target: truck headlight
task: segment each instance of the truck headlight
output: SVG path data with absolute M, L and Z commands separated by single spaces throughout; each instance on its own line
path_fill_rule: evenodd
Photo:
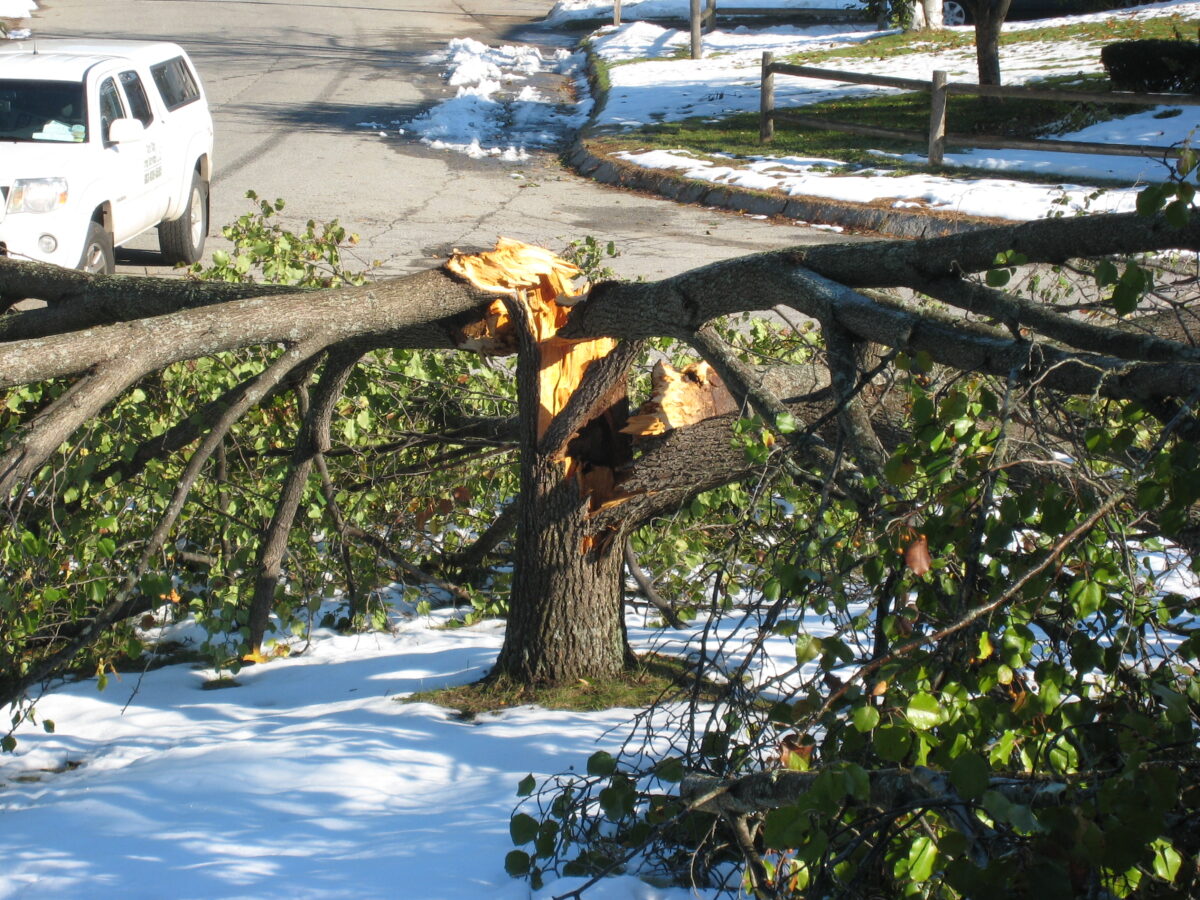
M 50 212 L 67 202 L 68 188 L 66 179 L 62 178 L 15 179 L 9 194 L 7 208 L 9 213 L 27 212 L 40 213 Z

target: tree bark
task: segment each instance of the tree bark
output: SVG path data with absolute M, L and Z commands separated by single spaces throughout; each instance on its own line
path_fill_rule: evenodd
M 616 676 L 624 667 L 625 643 L 621 626 L 621 577 L 623 561 L 620 541 L 616 536 L 589 545 L 588 499 L 581 496 L 576 480 L 562 477 L 561 466 L 544 458 L 527 458 L 522 464 L 522 490 L 512 594 L 504 643 L 491 677 L 506 677 L 522 683 L 553 684 Z
M 1011 0 L 967 0 L 967 4 L 972 10 L 975 21 L 975 38 L 979 84 L 996 85 L 1001 84 L 1001 77 L 999 51 L 999 42 L 1002 26 L 1007 15 Z
M 538 374 L 541 359 L 522 302 L 516 300 L 507 304 L 519 334 L 518 387 L 521 446 L 520 494 L 513 585 L 504 643 L 490 678 L 507 678 L 526 684 L 560 684 L 585 679 L 614 677 L 623 669 L 626 649 L 622 621 L 622 539 L 616 528 L 598 535 L 591 514 L 591 498 L 582 491 L 580 478 L 567 475 L 555 447 L 541 447 L 537 427 L 541 403 Z

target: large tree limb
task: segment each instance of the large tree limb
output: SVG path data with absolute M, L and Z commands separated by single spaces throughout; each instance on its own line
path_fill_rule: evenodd
M 77 374 L 136 350 L 146 371 L 157 370 L 178 361 L 249 346 L 302 341 L 312 334 L 324 333 L 332 344 L 369 335 L 398 347 L 454 349 L 462 340 L 457 330 L 494 297 L 439 269 L 374 285 L 300 294 L 275 294 L 55 336 L 9 342 L 0 354 L 0 388 Z
M 1057 311 L 1052 305 L 1028 300 L 957 278 L 929 279 L 917 287 L 921 292 L 968 312 L 996 319 L 1014 332 L 1022 328 L 1032 329 L 1045 337 L 1075 349 L 1111 355 L 1125 359 L 1161 362 L 1200 362 L 1200 348 L 1161 338 L 1157 334 L 1099 325 Z
M 33 298 L 44 300 L 48 306 L 0 316 L 0 343 L 41 337 L 222 303 L 243 298 L 303 292 L 310 289 L 257 283 L 239 284 L 197 281 L 189 278 L 156 278 L 121 275 L 97 275 L 41 263 L 22 262 L 0 257 L 0 296 L 10 302 Z

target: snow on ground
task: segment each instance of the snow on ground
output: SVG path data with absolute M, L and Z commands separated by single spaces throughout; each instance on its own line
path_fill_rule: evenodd
M 541 778 L 573 768 L 579 773 L 597 748 L 617 752 L 634 711 L 556 712 L 523 706 L 464 722 L 445 708 L 396 701 L 412 692 L 477 681 L 491 666 L 502 641 L 503 625 L 495 621 L 451 630 L 436 628 L 448 613 L 403 620 L 388 634 L 341 635 L 318 629 L 306 650 L 237 673 L 236 686 L 212 690 L 214 671 L 186 664 L 112 677 L 102 693 L 93 678 L 61 687 L 39 701 L 37 717 L 55 721 L 55 734 L 23 725 L 16 754 L 0 756 L 0 898 L 223 900 L 227 898 L 410 898 L 424 900 L 530 897 L 528 886 L 503 872 L 517 783 L 530 772 Z M 657 889 L 629 876 L 606 880 L 587 895 L 603 900 L 679 900 L 710 895 L 678 889 Z M 698 633 L 655 632 L 631 615 L 630 634 L 636 645 L 680 654 Z M 772 637 L 771 675 L 795 663 L 790 640 Z M 737 658 L 742 637 L 725 625 L 709 637 L 713 646 L 728 641 L 719 652 Z M 551 881 L 545 897 L 579 886 L 581 879 Z
M 920 175 L 890 176 L 886 169 L 862 169 L 859 174 L 837 174 L 841 172 L 855 172 L 855 168 L 836 161 L 790 157 L 727 158 L 729 162 L 698 159 L 684 151 L 619 152 L 618 156 L 644 168 L 674 170 L 692 179 L 754 190 L 780 190 L 790 195 L 865 203 L 890 198 L 895 208 L 925 208 L 971 215 L 1021 220 L 1083 210 L 1091 212 L 1125 212 L 1134 210 L 1137 192 L 1136 188 L 1098 192 L 1095 188 L 1076 185 L 1048 185 L 1008 180 Z
M 504 873 L 504 856 L 513 848 L 507 831 L 519 781 L 531 772 L 541 776 L 583 766 L 597 748 L 617 750 L 629 709 L 586 714 L 519 708 L 465 722 L 438 706 L 395 702 L 409 692 L 478 680 L 491 664 L 502 640 L 502 624 L 490 623 L 448 631 L 415 619 L 399 626 L 395 634 L 341 635 L 321 631 L 307 652 L 237 673 L 238 687 L 204 690 L 213 673 L 182 664 L 111 680 L 102 694 L 93 678 L 61 688 L 40 701 L 38 715 L 58 723 L 55 735 L 25 726 L 17 753 L 0 758 L 0 898 L 344 898 L 414 898 L 528 898 L 528 885 Z M 630 876 L 604 883 L 589 897 L 686 900 L 691 892 L 654 889 Z M 557 891 L 582 882 L 570 880 L 553 883 Z
M 892 200 L 897 207 L 919 207 L 1016 220 L 1072 211 L 1128 211 L 1141 184 L 1167 179 L 1170 170 L 1155 157 L 1115 157 L 1036 151 L 974 150 L 946 155 L 946 163 L 1011 177 L 912 175 L 897 177 L 884 153 L 873 168 L 852 167 L 826 160 L 771 157 L 697 159 L 682 150 L 624 154 L 635 165 L 684 172 L 688 177 L 725 185 L 858 202 Z M 718 118 L 758 110 L 762 51 L 784 54 L 860 43 L 880 34 L 861 24 L 753 28 L 741 26 L 705 35 L 705 59 L 694 61 L 678 55 L 690 40 L 687 32 L 638 20 L 646 17 L 687 16 L 687 0 L 644 0 L 623 5 L 624 25 L 602 27 L 590 36 L 591 52 L 610 63 L 610 90 L 592 122 L 599 128 L 617 131 L 642 124 L 700 117 Z M 527 82 L 541 71 L 578 72 L 579 57 L 562 51 L 553 61 L 515 47 L 489 48 L 474 41 L 454 41 L 445 57 L 447 78 L 459 95 L 405 126 L 429 145 L 518 163 L 528 158 L 528 150 L 557 144 L 591 114 L 590 98 L 569 111 L 547 99 Z M 1200 124 L 1200 108 L 1164 106 L 1055 137 L 1059 139 L 1167 146 L 1188 140 Z M 1099 49 L 1089 41 L 1067 45 L 1038 42 L 1004 47 L 1001 66 L 1007 83 L 1016 84 L 1044 75 L 1099 72 Z M 974 81 L 975 55 L 970 47 L 878 59 L 856 58 L 846 66 L 856 71 L 928 80 L 934 68 L 948 71 L 951 80 Z M 890 89 L 780 76 L 776 80 L 777 106 L 796 107 L 831 99 Z M 1177 14 L 1200 19 L 1200 2 L 1167 2 L 1120 12 L 1073 17 L 1072 21 L 1105 21 L 1115 15 L 1140 19 Z M 604 0 L 560 0 L 546 19 L 550 22 L 611 17 L 611 3 Z M 1072 183 L 1035 185 L 1011 180 L 1022 171 L 1065 178 Z M 745 0 L 748 6 L 829 6 L 820 0 Z M 1021 30 L 1065 21 L 1006 23 L 1005 30 Z M 1127 183 L 1132 187 L 1098 190 L 1092 185 L 1101 180 Z M 906 162 L 924 161 L 917 153 L 890 158 Z

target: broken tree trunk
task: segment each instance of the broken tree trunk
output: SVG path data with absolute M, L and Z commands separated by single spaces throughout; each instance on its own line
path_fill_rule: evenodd
M 618 472 L 630 459 L 630 441 L 618 432 L 626 418 L 626 373 L 633 356 L 628 347 L 618 352 L 612 339 L 568 340 L 556 336 L 569 311 L 556 298 L 571 292 L 570 280 L 579 270 L 539 248 L 502 239 L 494 252 L 452 259 L 447 266 L 477 286 L 504 294 L 471 337 L 482 352 L 505 352 L 517 345 L 521 465 L 515 566 L 506 638 L 491 677 L 508 677 L 523 683 L 562 683 L 584 678 L 614 677 L 623 669 L 627 657 L 622 618 L 622 539 L 613 528 L 599 531 L 592 512 L 616 500 Z

